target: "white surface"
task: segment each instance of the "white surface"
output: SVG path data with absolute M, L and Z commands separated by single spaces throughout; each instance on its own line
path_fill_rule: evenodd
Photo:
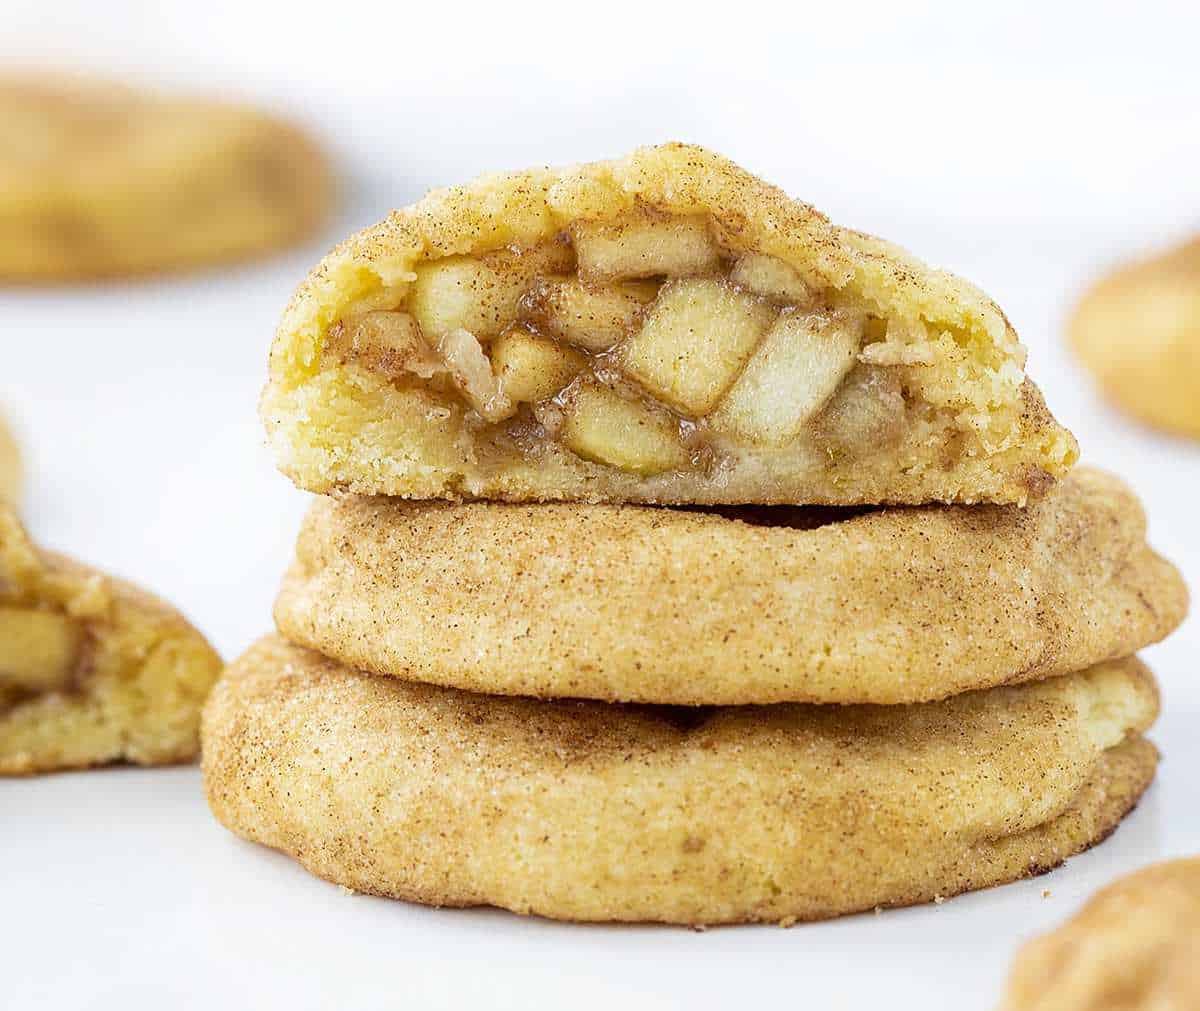
M 877 231 L 979 282 L 1006 308 L 1031 349 L 1031 369 L 1059 418 L 1079 435 L 1087 459 L 1123 473 L 1146 499 L 1153 541 L 1200 582 L 1200 447 L 1156 436 L 1105 410 L 1060 345 L 1060 322 L 1074 292 L 1105 261 L 1200 226 L 1200 134 L 1194 128 L 1196 17 L 1140 7 L 1136 18 L 1106 16 L 1104 4 L 1039 6 L 1036 21 L 928 2 L 792 14 L 742 3 L 735 8 L 565 7 L 419 10 L 344 3 L 324 19 L 241 3 L 57 5 L 51 17 L 41 0 L 7 5 L 0 56 L 81 61 L 91 66 L 223 85 L 307 114 L 337 144 L 352 183 L 347 212 L 328 240 L 433 186 L 490 168 L 609 155 L 637 143 L 677 137 L 714 145 L 850 224 Z M 793 928 L 675 929 L 565 926 L 488 911 L 436 911 L 341 893 L 279 856 L 234 840 L 207 815 L 196 770 L 109 770 L 0 783 L 0 1006 L 7 1008 L 196 1008 L 719 1007 L 768 1001 L 823 1008 L 991 1008 L 1018 940 L 1067 916 L 1087 894 L 1119 873 L 1160 858 L 1199 850 L 1197 620 L 1146 654 L 1164 684 L 1165 712 L 1153 735 L 1166 756 L 1156 786 L 1112 840 L 1048 876 L 929 907 Z M 33 463 L 27 515 L 38 538 L 155 589 L 179 604 L 229 657 L 260 635 L 306 499 L 271 469 L 254 415 L 268 338 L 288 293 L 320 251 L 315 247 L 261 266 L 163 282 L 59 292 L 0 293 L 0 401 L 16 419 Z

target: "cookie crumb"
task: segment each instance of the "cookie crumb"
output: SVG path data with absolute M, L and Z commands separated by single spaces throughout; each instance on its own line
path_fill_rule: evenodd
M 787 916 L 778 921 L 778 926 L 785 929 L 793 927 L 798 922 L 796 916 Z

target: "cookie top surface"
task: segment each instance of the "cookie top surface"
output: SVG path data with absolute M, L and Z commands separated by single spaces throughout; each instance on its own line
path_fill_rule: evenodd
M 1074 439 L 1055 422 L 1024 372 L 1025 352 L 1003 313 L 985 294 L 951 274 L 931 269 L 894 244 L 833 225 L 823 215 L 709 150 L 669 143 L 608 162 L 494 175 L 430 195 L 345 241 L 312 271 L 283 316 L 273 344 L 261 411 L 279 465 L 301 488 L 422 498 L 697 503 L 1025 502 L 1065 472 L 1077 455 Z
M 362 675 L 271 636 L 232 664 L 205 707 L 204 752 L 205 787 L 216 816 L 240 834 L 299 856 L 313 871 L 354 888 L 445 904 L 487 903 L 567 918 L 705 922 L 826 916 L 881 904 L 919 901 L 1009 879 L 1052 865 L 1098 836 L 1097 798 L 1087 793 L 1106 755 L 1126 749 L 1154 719 L 1158 700 L 1152 677 L 1130 659 L 1033 685 L 990 690 L 923 706 L 666 708 L 492 697 Z M 1154 768 L 1153 749 L 1138 743 L 1127 756 L 1126 785 L 1140 783 L 1119 807 L 1122 814 Z
M 826 510 L 701 511 L 578 505 L 419 504 L 379 499 L 316 500 L 305 521 L 274 612 L 288 638 L 366 670 L 482 692 L 683 704 L 735 704 L 785 701 L 901 703 L 941 698 L 966 690 L 1065 673 L 1138 649 L 1165 636 L 1182 620 L 1188 596 L 1177 570 L 1147 547 L 1142 507 L 1124 483 L 1099 471 L 1080 469 L 1031 507 L 934 507 L 848 513 Z
M 331 176 L 325 155 L 297 128 L 252 109 L 225 102 L 152 93 L 92 79 L 32 75 L 0 77 L 0 282 L 52 282 L 146 273 L 238 258 L 304 238 L 326 218 L 331 200 Z
M 1026 944 L 1015 961 L 1003 1011 L 1144 1011 L 1200 1007 L 1200 858 L 1192 857 L 1154 865 L 1122 878 L 1100 891 L 1072 918 L 1056 930 Z
M 152 594 L 71 559 L 39 549 L 28 538 L 12 511 L 0 504 L 0 776 L 127 761 L 154 764 L 189 760 L 198 752 L 199 708 L 221 669 L 221 660 L 201 635 L 176 609 Z
M 1179 434 L 1200 439 L 1200 237 L 1173 249 L 1114 271 L 1083 296 L 1068 326 L 1069 338 L 1080 358 L 1094 374 L 1104 392 L 1123 409 L 1149 424 Z

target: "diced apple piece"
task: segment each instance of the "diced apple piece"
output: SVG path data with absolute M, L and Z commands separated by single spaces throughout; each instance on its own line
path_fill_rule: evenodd
M 709 420 L 712 427 L 757 444 L 781 445 L 793 439 L 806 422 L 823 407 L 852 368 L 863 336 L 864 316 L 842 312 L 806 313 L 785 310 L 764 338 L 756 354 Z
M 817 441 L 831 451 L 861 455 L 873 448 L 888 448 L 897 442 L 903 430 L 905 406 L 901 382 L 895 369 L 859 363 L 852 371 L 825 407 L 814 419 L 812 429 Z
M 598 222 L 578 221 L 570 229 L 582 278 L 587 281 L 603 281 L 660 276 L 676 277 L 714 274 L 720 267 L 720 251 L 708 228 L 707 219 L 702 215 L 686 216 L 669 215 L 641 208 L 613 220 Z
M 515 413 L 515 407 L 502 389 L 499 381 L 493 373 L 491 362 L 474 336 L 466 330 L 456 328 L 438 339 L 437 352 L 444 362 L 455 385 L 484 419 L 493 423 L 503 420 Z
M 751 253 L 742 256 L 735 264 L 729 277 L 732 282 L 755 293 L 786 305 L 809 306 L 814 303 L 816 292 L 796 269 L 784 261 L 768 255 Z
M 9 606 L 0 606 L 0 689 L 15 689 L 19 691 L 44 692 L 66 687 L 72 678 L 83 636 L 82 627 L 60 613 Z
M 693 417 L 706 413 L 715 405 L 737 377 L 776 315 L 774 308 L 762 300 L 714 279 L 690 279 L 666 283 L 639 332 L 631 336 L 618 350 L 623 368 L 657 398 Z
M 593 352 L 606 352 L 636 328 L 639 315 L 657 294 L 657 285 L 646 281 L 609 285 L 589 285 L 574 279 L 543 279 L 537 283 L 522 301 L 522 317 L 542 332 Z
M 463 329 L 486 341 L 499 334 L 517 319 L 520 299 L 538 277 L 548 274 L 559 274 L 572 269 L 574 262 L 572 249 L 565 242 L 552 241 L 524 250 L 500 250 L 477 257 L 452 256 L 419 265 L 405 305 L 427 337 L 433 340 L 452 330 Z
M 371 311 L 336 322 L 328 332 L 327 351 L 346 361 L 356 362 L 389 376 L 397 377 L 409 371 L 427 379 L 440 369 L 440 365 L 423 339 L 416 321 L 407 313 L 391 311 Z
M 582 355 L 553 341 L 519 328 L 504 333 L 492 346 L 492 364 L 502 392 L 514 403 L 534 403 L 554 396 L 570 383 L 586 366 L 586 360 Z
M 598 383 L 583 381 L 567 392 L 566 417 L 559 437 L 570 450 L 583 458 L 646 476 L 670 470 L 690 468 L 691 458 L 680 440 L 677 421 L 665 411 L 657 411 Z

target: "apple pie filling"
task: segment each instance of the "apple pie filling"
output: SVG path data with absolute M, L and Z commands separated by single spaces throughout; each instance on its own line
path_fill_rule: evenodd
M 390 304 L 386 290 L 360 302 L 329 326 L 324 354 L 340 363 L 365 367 L 404 387 L 418 385 L 463 408 L 472 431 L 494 435 L 490 442 L 529 452 L 545 441 L 555 443 L 583 459 L 640 475 L 718 467 L 724 452 L 735 449 L 768 450 L 805 442 L 820 453 L 844 459 L 894 445 L 904 425 L 907 393 L 901 367 L 920 363 L 919 346 L 872 350 L 888 336 L 888 323 L 842 294 L 823 291 L 784 261 L 763 254 L 726 255 L 704 216 L 673 216 L 641 209 L 613 222 L 578 222 L 557 238 L 528 248 L 508 248 L 475 256 L 451 256 L 419 264 L 400 304 Z
M 0 603 L 0 710 L 34 696 L 73 690 L 80 682 L 86 669 L 87 635 L 81 623 L 62 613 L 37 607 Z

